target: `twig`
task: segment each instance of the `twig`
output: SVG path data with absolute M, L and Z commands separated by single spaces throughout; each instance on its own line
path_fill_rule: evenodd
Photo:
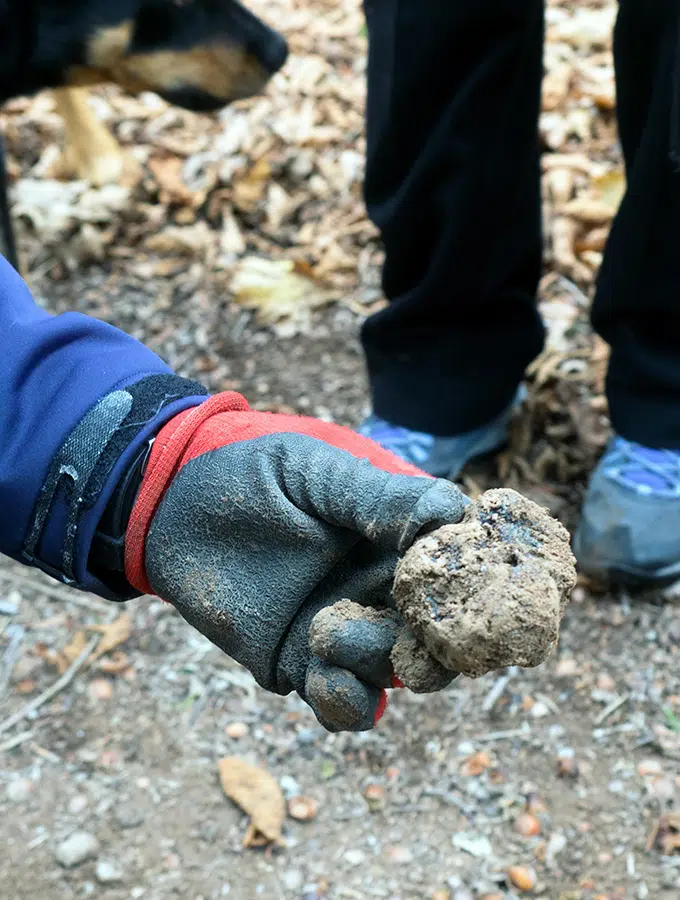
M 485 714 L 490 712 L 503 694 L 514 672 L 514 667 L 509 672 L 501 676 L 497 679 L 485 698 L 482 705 L 482 710 Z
M 531 727 L 526 723 L 524 723 L 521 728 L 511 730 L 492 732 L 485 735 L 473 738 L 475 742 L 483 743 L 509 739 L 517 737 L 525 737 L 531 734 Z
M 592 730 L 592 735 L 595 740 L 599 740 L 615 734 L 622 734 L 626 733 L 639 732 L 640 728 L 630 721 L 618 725 L 606 728 L 596 728 Z M 680 759 L 680 755 L 673 755 L 668 750 L 664 750 L 664 755 L 676 759 Z
M 25 635 L 25 628 L 17 624 L 11 624 L 6 630 L 9 637 L 9 643 L 4 655 L 3 670 L 0 674 L 0 698 L 4 694 L 10 681 L 11 675 L 19 655 L 21 646 Z
M 560 715 L 561 711 L 558 705 L 550 697 L 546 695 L 541 693 L 536 693 L 536 699 L 543 703 L 556 715 Z
M 24 731 L 0 744 L 0 753 L 8 751 L 24 743 L 33 737 L 33 731 Z
M 629 700 L 631 694 L 627 693 L 617 697 L 613 700 L 608 705 L 597 717 L 594 722 L 595 726 L 601 726 L 609 717 Z
M 34 712 L 70 684 L 76 674 L 99 643 L 100 637 L 94 636 L 64 674 L 46 690 L 0 724 L 0 734 L 9 730 Z

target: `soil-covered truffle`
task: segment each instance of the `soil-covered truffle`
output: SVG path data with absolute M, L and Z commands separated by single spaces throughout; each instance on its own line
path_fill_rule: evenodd
M 475 677 L 508 666 L 534 667 L 542 663 L 555 645 L 564 611 L 577 578 L 567 530 L 541 507 L 512 490 L 489 490 L 468 508 L 462 523 L 443 527 L 418 540 L 398 564 L 393 592 L 394 600 L 407 625 L 428 650 L 447 670 Z

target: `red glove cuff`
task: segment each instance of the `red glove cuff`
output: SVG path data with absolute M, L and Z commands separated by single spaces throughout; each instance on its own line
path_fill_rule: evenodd
M 125 575 L 131 585 L 143 593 L 152 594 L 153 590 L 147 579 L 144 560 L 146 536 L 154 516 L 168 487 L 179 470 L 186 461 L 185 453 L 197 430 L 213 415 L 224 412 L 249 411 L 250 407 L 245 399 L 237 392 L 225 392 L 212 397 L 198 406 L 177 415 L 164 426 L 156 437 L 139 494 L 132 511 L 126 533 L 125 550 Z

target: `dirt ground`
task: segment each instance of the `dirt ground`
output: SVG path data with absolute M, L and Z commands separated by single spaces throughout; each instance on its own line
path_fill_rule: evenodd
M 393 692 L 383 723 L 371 734 L 329 736 L 297 698 L 266 695 L 244 671 L 181 621 L 170 607 L 150 597 L 119 606 L 62 588 L 35 572 L 3 560 L 0 564 L 0 893 L 3 898 L 140 898 L 330 900 L 505 900 L 532 895 L 557 900 L 675 900 L 680 887 L 680 614 L 672 589 L 664 597 L 594 593 L 584 583 L 576 587 L 557 652 L 538 670 L 506 670 L 475 681 L 463 678 L 435 697 Z M 42 172 L 61 130 L 46 97 L 10 106 L 5 123 L 21 203 L 20 238 L 29 283 L 40 301 L 55 312 L 73 308 L 113 322 L 148 343 L 182 374 L 199 378 L 213 390 L 237 388 L 261 409 L 291 409 L 355 425 L 368 407 L 357 329 L 378 302 L 380 247 L 360 208 L 360 116 L 365 45 L 358 4 L 279 0 L 278 7 L 295 49 L 291 75 L 278 77 L 267 96 L 219 118 L 181 116 L 147 99 L 136 102 L 105 90 L 94 99 L 126 147 L 139 148 L 146 175 L 113 213 L 109 194 L 93 193 L 105 212 L 88 218 L 93 192 L 68 194 Z M 583 4 L 592 19 L 579 19 L 569 3 L 550 3 L 549 82 L 541 128 L 546 150 L 546 274 L 540 293 L 549 327 L 547 349 L 529 374 L 529 399 L 501 461 L 466 473 L 462 484 L 472 495 L 490 484 L 506 484 L 529 493 L 573 527 L 588 470 L 604 445 L 608 429 L 602 383 L 606 353 L 587 327 L 587 304 L 620 175 L 609 94 L 610 46 L 602 36 L 614 3 Z M 217 760 L 235 755 L 263 766 L 278 780 L 286 797 L 313 797 L 317 812 L 307 821 L 285 820 L 285 847 L 258 851 L 241 846 L 249 819 L 225 797 L 218 779 Z M 72 648 L 79 632 L 110 623 L 124 611 L 132 617 L 129 637 L 31 711 L 30 704 L 59 682 L 59 653 Z M 282 263 L 263 306 L 234 287 L 235 274 L 253 254 Z M 214 137 L 240 129 L 241 147 L 221 148 L 232 165 L 198 188 L 187 173 L 216 162 L 199 156 Z M 78 832 L 91 850 L 83 862 L 66 868 L 63 843 Z M 324 111 L 300 137 L 297 128 L 314 96 Z M 306 289 L 293 292 L 284 261 L 293 260 Z M 34 194 L 37 180 L 59 192 L 49 201 Z M 182 159 L 185 189 L 178 188 L 173 159 Z M 273 138 L 271 121 L 285 122 Z

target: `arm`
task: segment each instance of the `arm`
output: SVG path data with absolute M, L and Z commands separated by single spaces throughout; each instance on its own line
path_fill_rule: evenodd
M 110 597 L 111 592 L 88 568 L 89 552 L 96 526 L 121 476 L 159 428 L 180 411 L 203 402 L 207 393 L 200 385 L 175 376 L 162 360 L 134 339 L 114 327 L 75 312 L 53 317 L 36 305 L 23 279 L 0 257 L 0 391 L 0 553 L 62 574 L 61 580 Z M 81 425 L 80 445 L 68 440 Z M 88 424 L 86 418 L 100 404 L 100 412 Z M 67 538 L 71 510 L 71 551 Z
M 42 569 L 65 583 L 115 599 L 129 599 L 139 592 L 154 593 L 172 603 L 182 616 L 215 644 L 249 669 L 262 687 L 284 695 L 295 689 L 330 730 L 363 730 L 373 727 L 386 707 L 385 687 L 395 685 L 391 654 L 403 626 L 391 603 L 391 586 L 398 558 L 422 532 L 462 519 L 465 501 L 454 484 L 433 479 L 351 430 L 310 418 L 253 412 L 243 397 L 233 392 L 210 397 L 201 385 L 178 377 L 147 348 L 115 328 L 75 312 L 54 317 L 37 307 L 21 278 L 0 257 L 0 385 L 0 552 Z M 315 616 L 346 598 L 357 599 L 359 612 L 333 616 L 328 636 L 312 650 L 309 631 Z M 454 677 L 424 653 L 427 678 L 412 689 L 437 690 Z

